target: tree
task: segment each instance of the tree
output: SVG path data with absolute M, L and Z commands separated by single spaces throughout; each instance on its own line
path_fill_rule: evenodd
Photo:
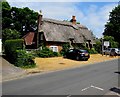
M 9 29 L 16 30 L 21 33 L 21 36 L 25 35 L 26 33 L 32 31 L 36 31 L 37 29 L 37 22 L 36 22 L 38 18 L 38 13 L 33 11 L 34 10 L 31 10 L 27 7 L 23 8 L 9 7 L 11 6 L 7 3 L 9 2 L 2 2 L 2 29 L 6 29 L 7 28 Z
M 115 40 L 116 41 L 119 43 L 119 47 L 120 45 L 120 38 L 119 40 L 120 36 L 120 5 L 119 5 L 113 9 L 111 13 L 110 11 L 109 20 L 105 26 L 105 29 L 103 35 L 112 36 Z
M 10 28 L 12 21 L 11 16 L 10 12 L 11 14 L 11 8 L 9 4 L 7 3 L 9 2 L 2 2 L 2 29 L 9 28 Z
M 98 39 L 97 38 L 96 43 L 94 46 L 95 50 L 99 53 L 101 53 L 101 51 L 102 43 L 100 39 Z
M 11 39 L 19 39 L 20 37 L 20 32 L 19 32 L 15 30 L 7 29 L 7 28 L 3 30 L 2 31 L 2 37 L 3 45 L 5 41 Z
M 19 8 L 13 7 L 11 8 L 11 12 L 13 23 L 12 21 L 13 24 L 12 29 L 16 29 L 17 31 L 21 32 L 21 34 L 22 36 L 26 34 L 28 32 L 32 31 L 36 31 L 37 29 L 37 22 L 36 24 L 38 13 L 33 11 L 34 10 L 31 10 L 27 7 L 23 8 Z

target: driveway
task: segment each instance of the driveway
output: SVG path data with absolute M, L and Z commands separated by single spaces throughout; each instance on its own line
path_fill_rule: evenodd
M 1 64 L 0 65 L 2 69 L 1 71 L 3 72 L 0 72 L 1 75 L 0 76 L 2 79 L 2 81 L 7 80 L 9 80 L 20 76 L 25 73 L 25 70 L 22 69 L 18 67 L 15 67 L 15 66 L 11 64 L 3 58 L 0 56 L 0 62 Z

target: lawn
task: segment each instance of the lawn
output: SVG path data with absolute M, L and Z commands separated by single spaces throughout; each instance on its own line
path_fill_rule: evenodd
M 105 61 L 112 60 L 117 58 L 119 57 L 115 57 L 103 56 L 99 54 L 92 54 L 89 60 L 87 61 L 77 61 L 69 59 L 68 59 L 61 57 L 46 58 L 35 58 L 35 61 L 37 65 L 37 67 L 32 69 L 26 69 L 27 73 L 32 73 L 45 72 L 59 70 L 70 68 L 83 66 L 90 65 L 94 63 L 102 62 Z

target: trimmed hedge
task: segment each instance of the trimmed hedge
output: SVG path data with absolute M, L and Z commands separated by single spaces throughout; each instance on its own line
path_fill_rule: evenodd
M 13 40 L 6 40 L 5 43 L 5 53 L 8 60 L 9 61 L 14 64 L 16 60 L 17 55 L 16 54 L 16 50 L 23 49 L 23 39 L 15 39 Z

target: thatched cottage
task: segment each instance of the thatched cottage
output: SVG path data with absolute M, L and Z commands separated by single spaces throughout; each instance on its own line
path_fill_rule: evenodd
M 95 42 L 95 39 L 91 31 L 88 30 L 88 28 L 80 24 L 78 24 L 77 25 L 75 16 L 72 16 L 71 22 L 63 21 L 61 21 L 53 19 L 43 18 L 42 14 L 41 13 L 38 17 L 38 32 L 36 33 L 34 32 L 30 32 L 23 37 L 25 42 L 26 48 L 28 49 L 32 48 L 30 49 L 36 48 L 42 45 L 43 44 L 50 48 L 54 51 L 57 52 L 61 51 L 62 47 L 62 45 L 66 43 L 70 43 L 71 47 L 79 46 L 80 48 L 81 44 L 85 44 L 88 48 L 91 48 Z

